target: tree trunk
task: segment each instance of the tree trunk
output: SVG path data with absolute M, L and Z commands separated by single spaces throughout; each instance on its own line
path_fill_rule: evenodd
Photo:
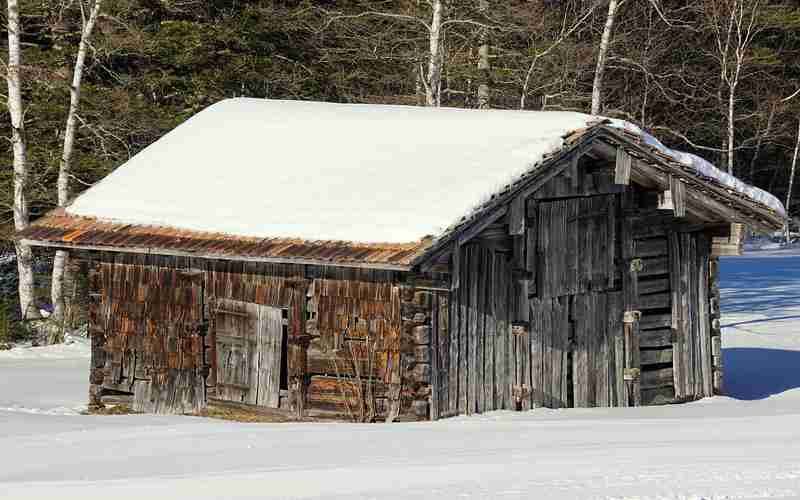
M 489 33 L 488 28 L 481 28 L 480 35 L 480 39 L 478 69 L 480 74 L 480 79 L 477 93 L 478 109 L 487 109 L 491 107 L 490 96 L 490 56 Z M 488 16 L 489 6 L 489 0 L 479 0 L 479 9 L 484 15 Z
M 790 229 L 789 225 L 790 217 L 790 205 L 791 199 L 798 155 L 798 151 L 800 150 L 800 118 L 798 121 L 798 130 L 791 168 L 789 178 L 789 182 L 786 199 L 785 208 L 787 213 L 787 217 L 785 227 L 785 241 L 788 245 L 790 241 L 790 235 L 789 233 Z
M 27 153 L 25 137 L 20 68 L 21 62 L 19 9 L 17 0 L 8 0 L 8 49 L 9 53 L 7 74 L 8 96 L 8 106 L 12 136 L 14 188 L 13 207 L 14 228 L 19 232 L 29 226 L 29 215 L 28 202 L 25 195 L 27 180 Z M 31 247 L 17 241 L 15 247 L 17 258 L 19 281 L 18 290 L 22 319 L 37 318 L 39 313 L 34 301 L 34 279 L 32 265 L 33 257 Z
M 437 107 L 441 105 L 441 98 L 440 93 L 441 87 L 442 63 L 442 52 L 440 46 L 444 5 L 442 0 L 433 0 L 432 5 L 432 20 L 430 25 L 429 64 L 426 86 L 426 106 Z
M 77 115 L 80 103 L 82 74 L 84 69 L 87 47 L 103 0 L 95 0 L 93 7 L 88 18 L 84 20 L 70 91 L 70 101 L 65 130 L 63 149 L 58 178 L 58 207 L 64 207 L 68 203 L 70 196 L 69 177 L 71 173 L 71 163 L 74 147 L 77 124 Z M 65 308 L 64 285 L 67 269 L 68 252 L 59 250 L 55 256 L 53 267 L 51 286 L 51 299 L 54 307 L 53 319 L 58 322 L 64 321 Z
M 601 40 L 592 94 L 591 114 L 596 115 L 600 114 L 602 107 L 602 91 L 603 79 L 608 51 L 610 45 L 617 8 L 618 4 L 618 0 L 611 0 L 609 3 L 609 8 L 607 17 Z
M 730 86 L 729 91 L 727 125 L 727 169 L 729 174 L 734 175 L 734 137 L 735 125 L 734 121 L 735 99 L 735 94 L 736 84 L 734 83 Z

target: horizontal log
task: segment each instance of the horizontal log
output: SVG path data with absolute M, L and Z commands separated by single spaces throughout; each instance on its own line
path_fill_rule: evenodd
M 350 398 L 357 394 L 359 387 L 358 381 L 342 378 L 323 376 L 312 376 L 309 381 L 307 392 L 308 397 L 318 400 L 340 401 L 346 397 Z M 374 397 L 379 398 L 386 397 L 387 391 L 387 385 L 382 381 L 376 380 L 368 381 L 362 380 L 360 385 L 363 394 L 367 394 L 368 390 L 372 391 Z
M 642 366 L 649 365 L 673 363 L 673 351 L 671 347 L 666 348 L 656 349 L 643 349 L 640 353 L 640 361 Z
M 308 352 L 307 367 L 309 374 L 351 377 L 356 376 L 356 365 L 358 368 L 358 373 L 362 376 L 366 376 L 371 362 L 365 358 L 357 359 L 358 365 L 353 361 L 349 354 L 343 351 L 336 355 L 333 351 L 323 352 L 311 349 Z M 372 377 L 378 377 L 382 368 L 382 353 L 378 352 L 372 362 Z
M 648 330 L 644 330 L 640 331 L 640 347 L 645 348 L 654 348 L 671 346 L 673 342 L 672 330 L 669 328 L 658 328 L 660 329 Z
M 649 330 L 665 328 L 671 328 L 672 324 L 672 319 L 671 314 L 656 314 L 658 315 L 645 314 L 640 321 L 639 326 L 640 330 Z
M 642 390 L 642 405 L 660 405 L 672 403 L 675 399 L 675 394 L 674 387 L 670 386 Z
M 641 310 L 662 309 L 670 307 L 670 293 L 657 293 L 655 294 L 640 295 L 638 303 L 638 308 Z
M 652 258 L 641 258 L 642 266 L 642 270 L 638 273 L 640 277 L 664 274 L 668 274 L 669 270 L 669 265 L 667 257 L 654 257 Z
M 641 295 L 654 293 L 665 292 L 670 290 L 669 278 L 651 278 L 649 279 L 645 278 L 638 281 L 638 290 Z
M 409 377 L 413 382 L 426 383 L 430 383 L 431 369 L 430 365 L 426 364 L 418 363 L 411 369 L 409 373 Z
M 673 367 L 665 368 L 653 370 L 643 370 L 641 373 L 641 389 L 649 389 L 669 386 L 674 385 Z
M 662 237 L 647 239 L 635 241 L 635 246 L 634 255 L 639 258 L 650 257 L 664 256 L 668 254 L 668 248 L 667 239 Z

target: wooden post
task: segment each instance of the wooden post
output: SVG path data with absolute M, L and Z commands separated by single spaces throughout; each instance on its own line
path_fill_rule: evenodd
M 640 379 L 641 372 L 639 342 L 639 322 L 641 318 L 641 311 L 626 311 L 624 315 L 625 368 L 624 370 L 625 392 L 625 406 L 641 406 L 641 384 Z
M 308 358 L 307 352 L 311 339 L 311 335 L 304 335 L 292 336 L 290 335 L 288 339 L 287 354 L 288 356 L 287 365 L 289 373 L 289 398 L 291 410 L 296 419 L 301 420 L 304 416 L 305 410 L 307 383 L 306 376 L 307 372 Z

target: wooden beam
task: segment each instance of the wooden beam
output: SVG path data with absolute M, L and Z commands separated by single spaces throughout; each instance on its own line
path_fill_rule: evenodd
M 675 217 L 682 218 L 686 216 L 686 186 L 678 177 L 671 175 L 669 177 L 670 187 L 670 191 L 672 194 L 672 201 Z
M 526 214 L 525 205 L 526 198 L 520 195 L 512 200 L 509 216 L 509 234 L 513 236 L 524 235 L 525 231 L 525 218 Z
M 631 167 L 632 160 L 630 154 L 622 147 L 617 148 L 614 183 L 620 185 L 629 185 L 630 181 Z
M 502 206 L 487 215 L 481 218 L 480 222 L 473 225 L 461 234 L 457 240 L 458 246 L 462 246 L 477 236 L 490 226 L 496 222 L 508 212 L 506 206 Z
M 64 249 L 72 251 L 77 250 L 103 252 L 109 252 L 140 255 L 156 255 L 178 257 L 182 257 L 243 262 L 257 262 L 281 264 L 299 264 L 353 268 L 390 270 L 397 271 L 410 271 L 413 266 L 382 263 L 369 263 L 335 262 L 314 259 L 300 258 L 268 257 L 260 257 L 198 253 L 168 249 L 145 247 L 136 248 L 128 247 L 85 245 L 75 245 L 63 243 L 25 239 L 21 239 L 21 243 L 33 246 Z

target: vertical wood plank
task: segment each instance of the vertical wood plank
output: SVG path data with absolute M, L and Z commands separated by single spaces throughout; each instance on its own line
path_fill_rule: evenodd
M 708 312 L 708 292 L 709 288 L 708 283 L 710 242 L 703 233 L 697 233 L 698 265 L 698 296 L 697 309 L 700 350 L 702 381 L 702 396 L 709 397 L 713 395 L 713 383 L 712 354 L 710 318 Z
M 496 339 L 496 313 L 494 297 L 496 275 L 495 272 L 495 256 L 493 251 L 487 251 L 486 255 L 484 271 L 487 277 L 486 285 L 484 289 L 485 305 L 484 344 L 484 355 L 483 359 L 484 371 L 483 392 L 484 390 L 484 411 L 494 410 L 498 408 L 495 401 L 495 354 L 494 350 Z
M 693 399 L 696 397 L 695 367 L 695 359 L 694 352 L 696 343 L 694 333 L 694 323 L 692 320 L 692 280 L 694 255 L 691 243 L 692 238 L 690 234 L 684 233 L 680 235 L 682 252 L 682 256 L 680 264 L 681 270 L 681 283 L 680 287 L 683 324 L 683 335 L 685 335 L 684 345 L 683 345 L 687 368 L 685 373 L 686 377 L 686 396 Z
M 685 338 L 683 331 L 683 320 L 681 302 L 681 262 L 681 248 L 679 234 L 673 231 L 668 234 L 669 256 L 671 311 L 671 319 L 673 358 L 673 368 L 675 392 L 676 399 L 681 400 L 687 396 L 685 351 L 683 345 Z
M 544 310 L 542 306 L 544 299 L 531 299 L 531 326 L 530 331 L 531 355 L 530 359 L 531 369 L 531 403 L 533 408 L 539 408 L 544 406 L 544 400 L 543 396 L 544 392 L 542 366 L 542 352 L 543 338 L 545 334 L 545 327 L 543 321 Z
M 479 291 L 483 282 L 481 276 L 481 253 L 480 248 L 474 245 L 470 245 L 470 251 L 469 270 L 470 278 L 469 301 L 469 311 L 467 343 L 468 356 L 467 371 L 467 414 L 473 414 L 476 410 L 476 404 L 477 396 L 476 392 L 477 382 L 476 378 L 477 374 L 477 341 L 479 333 Z
M 430 350 L 429 356 L 431 373 L 430 378 L 431 389 L 430 400 L 430 419 L 435 421 L 439 419 L 440 415 L 440 392 L 441 388 L 440 379 L 440 371 L 439 354 L 441 350 L 440 339 L 439 304 L 438 294 L 433 294 L 431 298 L 431 336 L 429 348 Z
M 473 281 L 477 278 L 469 274 L 473 253 L 472 246 L 463 247 L 462 256 L 462 262 L 461 285 L 458 290 L 459 294 L 459 308 L 460 312 L 459 321 L 459 340 L 458 385 L 459 399 L 458 410 L 459 414 L 468 414 L 468 382 L 469 348 L 468 344 L 470 329 L 470 291 Z
M 480 247 L 480 261 L 479 268 L 475 271 L 479 273 L 479 281 L 477 293 L 477 308 L 478 312 L 475 339 L 476 343 L 474 368 L 476 376 L 474 377 L 476 406 L 476 411 L 482 414 L 485 410 L 485 401 L 484 380 L 486 364 L 485 365 L 486 325 L 487 313 L 486 306 L 488 277 L 490 273 L 488 266 L 490 252 L 484 248 Z

